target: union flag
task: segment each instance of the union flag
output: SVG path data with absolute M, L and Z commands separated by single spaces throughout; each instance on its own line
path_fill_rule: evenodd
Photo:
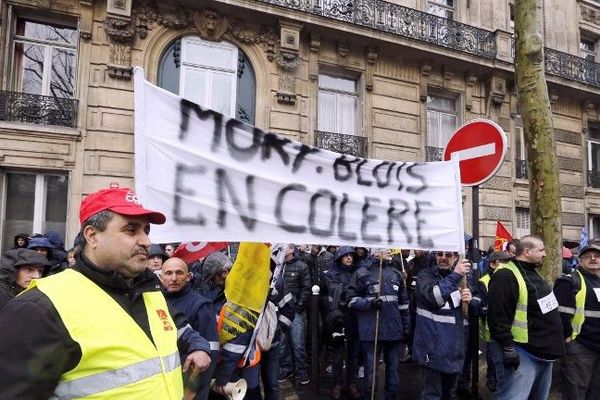
M 496 234 L 494 244 L 494 251 L 500 251 L 504 250 L 507 242 L 512 240 L 512 236 L 500 221 L 497 222 Z
M 182 259 L 189 264 L 207 256 L 213 252 L 225 249 L 229 243 L 227 242 L 182 242 L 173 253 L 173 257 L 177 257 Z

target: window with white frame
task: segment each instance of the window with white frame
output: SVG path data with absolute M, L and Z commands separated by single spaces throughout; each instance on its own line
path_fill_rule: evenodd
M 520 238 L 523 236 L 530 234 L 530 210 L 527 208 L 517 207 L 516 210 L 516 238 Z
M 255 108 L 256 82 L 253 69 L 246 55 L 234 44 L 224 41 L 217 43 L 205 40 L 195 36 L 187 36 L 176 40 L 167 47 L 159 62 L 158 77 L 158 86 L 170 91 L 203 106 L 251 124 L 255 124 Z
M 457 98 L 435 93 L 429 93 L 427 97 L 427 161 L 441 160 L 441 152 L 448 142 L 451 136 L 458 126 Z
M 593 61 L 595 60 L 596 50 L 596 41 L 590 37 L 585 35 L 585 33 L 582 33 L 580 39 L 580 56 L 588 60 Z
M 428 13 L 431 14 L 448 19 L 453 19 L 455 10 L 455 0 L 428 0 Z
M 326 132 L 339 133 L 351 135 L 362 135 L 362 130 L 360 121 L 358 85 L 358 81 L 355 79 L 324 74 L 319 74 L 318 81 L 318 105 L 317 130 Z
M 6 172 L 4 175 L 5 191 L 3 219 L 3 235 L 2 250 L 12 247 L 14 236 L 20 233 L 30 234 L 35 233 L 45 233 L 51 230 L 58 232 L 64 238 L 65 238 L 68 195 L 68 176 L 59 174 L 43 173 Z
M 519 115 L 515 119 L 515 166 L 516 178 L 523 179 L 528 179 L 527 150 L 524 137 L 524 133 L 522 123 L 522 119 Z
M 27 18 L 19 17 L 13 21 L 12 47 L 13 49 L 11 90 L 24 93 L 71 99 L 75 97 L 75 85 L 78 35 L 75 27 L 60 24 L 45 22 Z
M 588 220 L 589 224 L 588 237 L 591 239 L 596 239 L 600 238 L 600 215 L 589 214 L 589 219 Z
M 588 165 L 588 186 L 596 187 L 600 187 L 600 123 L 590 121 L 588 124 L 587 153 Z

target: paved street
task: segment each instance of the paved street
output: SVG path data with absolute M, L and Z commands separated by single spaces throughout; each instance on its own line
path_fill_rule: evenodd
M 327 376 L 323 376 L 319 381 L 319 386 L 318 391 L 312 384 L 305 388 L 294 387 L 293 383 L 289 380 L 281 384 L 282 392 L 282 399 L 287 400 L 329 400 L 328 390 L 333 384 L 331 378 Z M 415 400 L 419 398 L 422 381 L 422 372 L 420 366 L 410 363 L 401 363 L 400 370 L 401 389 L 396 400 Z M 485 386 L 485 360 L 483 355 L 480 360 L 480 399 L 485 400 L 491 400 L 491 395 Z M 559 373 L 560 364 L 556 363 L 553 376 L 553 386 L 550 395 L 549 400 L 556 400 L 560 399 L 559 386 Z M 379 372 L 377 400 L 383 400 L 383 368 L 380 364 Z

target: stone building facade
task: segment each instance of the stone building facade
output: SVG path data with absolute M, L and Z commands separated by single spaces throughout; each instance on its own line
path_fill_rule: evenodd
M 131 0 L 0 0 L 0 75 L 0 235 L 2 250 L 11 246 L 14 234 L 58 230 L 70 244 L 79 229 L 78 204 L 84 195 L 116 181 L 123 186 L 133 185 L 134 160 L 132 66 L 143 66 L 147 79 L 162 87 L 265 129 L 301 142 L 366 157 L 406 161 L 429 161 L 438 159 L 450 133 L 466 121 L 479 117 L 495 120 L 507 133 L 509 148 L 504 163 L 494 178 L 481 186 L 479 202 L 481 247 L 489 245 L 498 219 L 516 236 L 529 232 L 529 196 L 526 159 L 515 90 L 512 34 L 514 17 L 512 0 L 185 0 L 171 1 Z M 545 0 L 546 75 L 551 99 L 562 193 L 564 239 L 578 240 L 584 225 L 593 237 L 600 235 L 600 64 L 595 61 L 600 55 L 600 0 Z M 471 231 L 471 191 L 464 190 L 466 231 Z

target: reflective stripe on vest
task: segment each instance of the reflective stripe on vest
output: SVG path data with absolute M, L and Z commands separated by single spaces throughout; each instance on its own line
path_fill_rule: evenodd
M 507 269 L 513 273 L 517 281 L 519 290 L 515 314 L 511 329 L 511 333 L 515 342 L 522 343 L 528 343 L 528 320 L 527 315 L 528 295 L 526 283 L 520 270 L 514 263 L 515 262 L 511 261 L 503 264 L 496 268 L 496 271 L 500 269 Z
M 177 347 L 177 330 L 168 310 L 164 297 L 160 291 L 142 293 L 148 319 L 152 341 L 118 303 L 93 282 L 78 272 L 68 269 L 59 274 L 33 281 L 29 288 L 36 287 L 48 297 L 55 307 L 71 338 L 80 345 L 82 356 L 76 367 L 62 375 L 52 399 L 110 399 L 121 400 L 139 398 L 155 400 L 166 399 L 180 399 L 184 396 L 179 355 Z
M 576 308 L 575 308 L 573 317 L 571 323 L 573 331 L 572 336 L 573 341 L 581 331 L 586 316 L 585 309 L 585 302 L 587 293 L 587 289 L 585 279 L 579 270 L 575 270 L 574 273 L 578 274 L 580 281 L 580 289 L 577 293 L 575 297 Z
M 482 317 L 481 320 L 481 336 L 484 341 L 489 342 L 491 341 L 491 335 L 489 329 L 489 328 L 486 317 Z M 487 291 L 488 287 L 491 276 L 491 274 L 487 274 L 482 277 L 479 280 L 484 286 Z

